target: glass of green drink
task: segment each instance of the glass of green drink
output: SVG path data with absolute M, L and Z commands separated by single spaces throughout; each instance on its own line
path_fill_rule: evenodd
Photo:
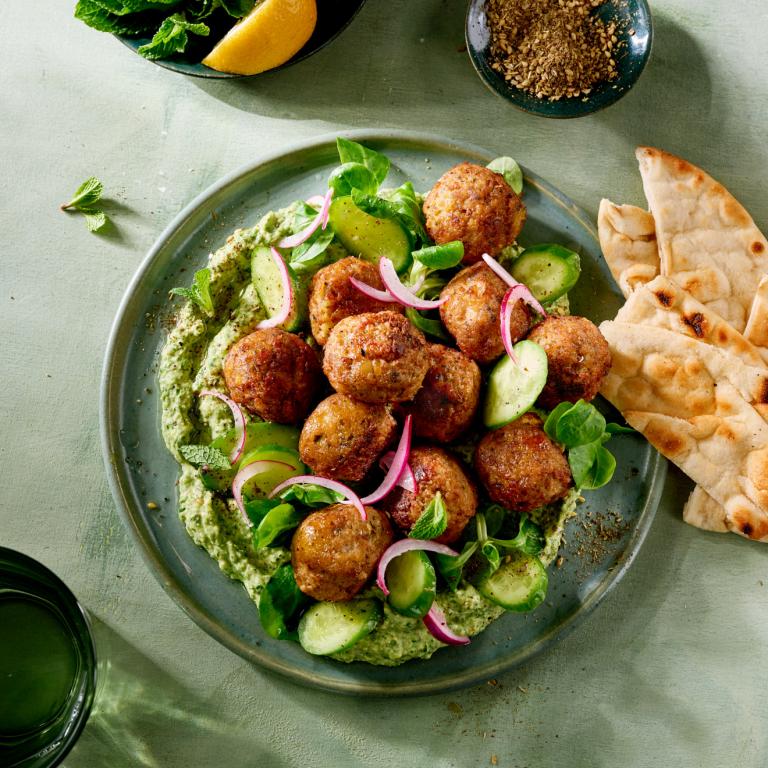
M 96 686 L 96 657 L 93 639 L 87 616 L 73 594 L 57 576 L 39 563 L 23 554 L 0 547 L 0 765 L 10 768 L 50 768 L 61 762 L 81 733 L 90 713 Z

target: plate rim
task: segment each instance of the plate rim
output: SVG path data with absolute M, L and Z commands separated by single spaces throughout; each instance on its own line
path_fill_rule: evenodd
M 260 153 L 251 161 L 226 174 L 193 198 L 164 228 L 138 266 L 123 294 L 110 329 L 101 375 L 99 397 L 99 427 L 101 448 L 109 487 L 120 516 L 138 547 L 143 560 L 166 593 L 207 634 L 241 657 L 292 682 L 341 694 L 382 696 L 425 695 L 450 691 L 470 686 L 516 667 L 533 658 L 570 633 L 581 620 L 588 617 L 622 578 L 633 562 L 652 524 L 663 490 L 668 461 L 653 449 L 650 457 L 648 490 L 632 536 L 623 555 L 606 582 L 573 612 L 534 643 L 517 653 L 468 670 L 459 677 L 448 675 L 425 681 L 413 680 L 390 684 L 373 681 L 341 680 L 298 669 L 274 657 L 261 646 L 253 647 L 222 628 L 197 600 L 183 590 L 153 544 L 147 527 L 135 512 L 127 488 L 125 467 L 118 459 L 120 448 L 120 358 L 125 356 L 127 348 L 120 349 L 121 328 L 133 302 L 135 292 L 169 240 L 203 204 L 229 186 L 263 166 L 294 153 L 327 145 L 340 136 L 362 142 L 394 141 L 413 146 L 428 146 L 479 158 L 493 157 L 493 152 L 472 143 L 449 140 L 431 133 L 396 130 L 355 129 L 335 131 L 290 143 L 270 152 Z M 524 168 L 525 178 L 569 210 L 597 241 L 597 232 L 589 215 L 571 199 L 540 177 Z

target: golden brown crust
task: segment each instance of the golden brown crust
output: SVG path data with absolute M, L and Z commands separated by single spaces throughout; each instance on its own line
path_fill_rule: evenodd
M 397 486 L 380 504 L 399 528 L 408 533 L 439 490 L 445 503 L 448 515 L 448 524 L 446 530 L 436 541 L 443 543 L 452 543 L 458 539 L 469 521 L 476 513 L 478 501 L 476 489 L 458 460 L 442 449 L 429 446 L 414 447 L 410 454 L 409 462 L 417 481 L 418 487 L 416 495 Z
M 479 165 L 463 162 L 453 167 L 440 178 L 427 195 L 423 206 L 427 231 L 436 243 L 444 243 L 460 239 L 464 245 L 464 263 L 470 264 L 477 262 L 485 251 L 494 256 L 504 247 L 513 243 L 521 230 L 526 217 L 525 206 L 501 175 Z
M 500 307 L 508 286 L 482 262 L 461 270 L 440 293 L 445 300 L 440 307 L 441 320 L 461 351 L 469 357 L 481 364 L 491 363 L 505 352 L 500 329 Z M 510 325 L 513 344 L 528 332 L 530 316 L 527 306 L 519 300 L 513 308 Z
M 541 419 L 530 412 L 514 422 L 486 434 L 479 444 L 475 454 L 475 468 L 491 499 L 507 509 L 519 512 L 527 512 L 560 499 L 564 497 L 572 483 L 570 468 L 561 448 L 551 441 L 544 431 Z
M 286 424 L 297 423 L 308 414 L 322 381 L 321 367 L 314 351 L 299 336 L 277 329 L 263 329 L 254 332 L 242 338 L 231 347 L 225 359 L 223 368 L 225 380 L 231 396 L 236 401 L 265 420 Z
M 603 380 L 611 367 L 611 354 L 608 344 L 597 327 L 586 318 L 577 316 L 551 316 L 533 329 L 527 339 L 540 345 L 546 352 L 549 366 L 547 382 L 538 400 L 543 408 L 552 409 L 562 401 L 577 402 L 580 398 L 590 402 L 596 395 Z
M 359 513 L 352 505 L 336 504 L 310 514 L 302 522 L 294 534 L 291 549 L 291 559 L 297 584 L 302 592 L 318 600 L 331 601 L 349 600 L 362 589 L 373 573 L 378 561 L 393 539 L 392 529 L 386 515 L 371 507 L 366 507 L 368 520 L 363 522 Z
M 332 329 L 339 321 L 347 317 L 369 312 L 389 311 L 402 312 L 402 308 L 397 304 L 381 302 L 367 296 L 358 290 L 350 281 L 351 276 L 377 289 L 383 290 L 384 286 L 378 270 L 374 265 L 359 258 L 350 256 L 320 269 L 312 278 L 309 297 L 309 313 L 312 335 L 320 345 L 325 345 Z
M 395 437 L 397 424 L 388 405 L 362 403 L 338 392 L 320 402 L 304 423 L 299 442 L 300 459 L 311 468 L 315 474 L 333 479 L 350 482 L 362 480 L 374 462 L 386 449 Z
M 425 338 L 403 315 L 388 311 L 375 313 L 366 313 L 343 319 L 332 330 L 325 348 L 323 369 L 331 384 L 337 391 L 364 402 L 374 403 L 401 402 L 413 399 L 421 385 L 430 363 Z
M 451 442 L 469 427 L 477 409 L 480 395 L 481 376 L 479 368 L 468 356 L 457 350 L 437 344 L 430 344 L 429 349 L 429 368 L 421 388 L 412 402 L 406 406 L 406 411 L 412 415 L 414 435 L 440 442 Z

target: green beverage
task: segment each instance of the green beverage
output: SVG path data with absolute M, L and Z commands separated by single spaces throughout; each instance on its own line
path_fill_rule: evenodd
M 79 735 L 89 714 L 94 694 L 96 666 L 94 648 L 87 618 L 74 596 L 52 572 L 28 557 L 0 547 L 0 765 L 21 768 L 50 768 L 61 761 Z

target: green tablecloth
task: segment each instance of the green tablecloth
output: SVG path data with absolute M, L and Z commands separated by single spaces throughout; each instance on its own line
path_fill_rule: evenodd
M 521 669 L 465 692 L 395 701 L 349 699 L 302 689 L 251 666 L 213 641 L 181 612 L 150 574 L 118 517 L 105 479 L 98 437 L 98 387 L 101 362 L 113 314 L 131 275 L 162 228 L 190 199 L 226 172 L 286 142 L 351 127 L 391 127 L 429 131 L 513 155 L 561 188 L 594 215 L 602 195 L 620 202 L 644 203 L 632 150 L 639 142 L 663 147 L 705 167 L 742 200 L 765 230 L 768 225 L 766 138 L 768 82 L 764 53 L 768 16 L 763 0 L 660 0 L 655 4 L 656 40 L 651 62 L 635 90 L 605 112 L 575 122 L 546 121 L 518 112 L 488 92 L 475 75 L 462 46 L 465 3 L 458 0 L 371 0 L 349 30 L 331 48 L 287 71 L 243 82 L 202 82 L 170 73 L 141 60 L 108 36 L 95 33 L 71 18 L 71 2 L 6 0 L 0 6 L 5 61 L 0 79 L 2 255 L 0 305 L 2 340 L 0 542 L 42 560 L 62 576 L 94 614 L 112 666 L 107 694 L 66 764 L 67 768 L 219 766 L 531 766 L 765 766 L 768 758 L 767 548 L 730 536 L 702 533 L 681 523 L 680 509 L 691 485 L 673 470 L 652 531 L 629 574 L 596 614 L 558 646 Z M 77 184 L 92 173 L 104 180 L 116 229 L 103 236 L 89 235 L 81 219 L 57 211 Z

